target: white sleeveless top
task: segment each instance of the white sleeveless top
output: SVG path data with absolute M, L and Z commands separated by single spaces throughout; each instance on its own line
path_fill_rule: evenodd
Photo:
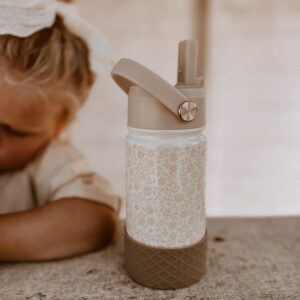
M 73 197 L 87 199 L 108 205 L 114 209 L 119 213 L 122 200 L 121 196 L 116 193 L 112 185 L 106 178 L 95 173 L 90 167 L 80 151 L 75 148 L 71 142 L 63 140 L 54 140 L 48 145 L 44 151 L 22 169 L 16 171 L 4 173 L 0 175 L 0 214 L 23 211 L 44 205 L 48 202 L 56 201 L 63 198 Z

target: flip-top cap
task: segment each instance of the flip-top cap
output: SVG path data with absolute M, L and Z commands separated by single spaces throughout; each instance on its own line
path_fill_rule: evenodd
M 158 130 L 174 130 L 200 128 L 205 126 L 205 97 L 201 79 L 196 78 L 196 61 L 190 56 L 197 56 L 197 50 L 195 41 L 190 40 L 179 43 L 178 77 L 179 81 L 175 87 L 158 75 L 137 62 L 124 58 L 119 61 L 114 67 L 111 73 L 113 78 L 116 82 L 128 96 L 128 126 L 136 128 Z

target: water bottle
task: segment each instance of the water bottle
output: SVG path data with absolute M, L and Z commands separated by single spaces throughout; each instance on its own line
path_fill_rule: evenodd
M 175 289 L 185 287 L 195 283 L 206 273 L 206 261 L 207 241 L 205 211 L 205 177 L 206 155 L 206 138 L 204 133 L 205 121 L 205 102 L 203 82 L 203 77 L 197 77 L 197 40 L 186 40 L 179 43 L 178 74 L 178 83 L 173 86 L 158 75 L 140 64 L 130 59 L 123 58 L 113 67 L 112 76 L 116 82 L 128 95 L 128 134 L 126 138 L 126 221 L 124 243 L 125 268 L 132 279 L 144 286 L 156 289 Z

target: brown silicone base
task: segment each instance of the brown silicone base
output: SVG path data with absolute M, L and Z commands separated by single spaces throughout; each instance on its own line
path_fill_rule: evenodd
M 167 248 L 153 247 L 137 241 L 129 236 L 125 228 L 124 250 L 125 252 L 125 267 L 130 277 L 135 281 L 141 285 L 155 289 L 160 289 L 164 290 L 169 289 L 176 289 L 189 286 L 199 281 L 201 277 L 205 274 L 206 270 L 207 236 L 207 232 L 205 235 L 199 242 L 190 246 L 181 248 Z

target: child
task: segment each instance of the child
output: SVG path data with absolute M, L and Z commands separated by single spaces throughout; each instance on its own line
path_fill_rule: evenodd
M 79 151 L 69 142 L 61 137 L 63 131 L 74 118 L 79 107 L 84 103 L 95 80 L 97 70 L 95 66 L 99 61 L 93 63 L 93 50 L 85 39 L 72 31 L 66 24 L 79 20 L 76 15 L 59 13 L 53 10 L 53 0 L 18 1 L 14 0 L 0 0 L 0 261 L 34 261 L 58 259 L 100 249 L 112 241 L 116 229 L 121 199 L 107 179 L 94 173 L 89 167 Z M 86 32 L 87 36 L 90 29 L 87 25 Z M 85 23 L 79 25 L 82 31 Z

